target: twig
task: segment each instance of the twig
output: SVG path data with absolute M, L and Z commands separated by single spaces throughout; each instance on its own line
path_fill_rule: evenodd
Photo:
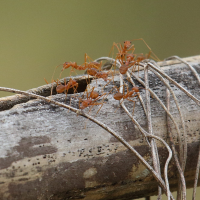
M 192 200 L 195 200 L 196 195 L 196 191 L 199 175 L 200 161 L 200 147 L 199 145 L 199 150 L 197 163 L 195 177 L 194 185 L 193 190 Z
M 169 60 L 176 59 L 182 62 L 188 66 L 193 73 L 197 79 L 200 85 L 200 78 L 198 74 L 192 65 L 190 65 L 190 64 L 179 57 L 177 56 L 172 56 L 170 57 L 165 59 L 165 60 Z
M 148 67 L 147 64 L 144 68 L 145 85 L 146 93 L 146 98 L 147 110 L 147 114 L 148 130 L 149 134 L 153 135 L 152 125 L 151 114 L 150 96 L 149 92 L 149 88 L 148 71 Z M 151 150 L 152 154 L 153 164 L 155 171 L 161 175 L 160 168 L 160 164 L 158 154 L 157 147 L 155 142 L 152 138 L 151 143 Z M 170 193 L 169 186 L 168 182 L 165 182 L 167 189 L 167 194 L 168 200 L 170 200 Z M 158 199 L 160 199 L 162 194 L 162 191 L 160 187 L 158 187 Z
M 160 138 L 154 135 L 147 133 L 139 124 L 133 117 L 128 110 L 124 104 L 124 103 L 121 99 L 121 103 L 120 101 L 122 107 L 131 119 L 133 122 L 141 132 L 145 138 L 148 137 L 156 138 L 157 139 L 161 141 L 162 140 L 164 145 L 165 145 L 168 150 L 169 154 L 168 158 L 165 164 L 164 171 L 165 182 L 167 186 L 166 187 L 165 194 L 166 192 L 167 196 L 170 196 L 171 198 L 171 194 L 169 189 L 168 176 L 167 177 L 168 166 L 172 156 L 172 152 L 171 150 L 165 141 L 164 141 Z M 120 89 L 122 90 L 123 78 L 121 74 L 120 77 Z M 161 179 L 161 176 L 160 177 Z
M 199 106 L 200 106 L 200 100 L 195 97 L 189 92 L 179 84 L 171 78 L 165 73 L 163 72 L 157 67 L 150 62 L 148 62 L 148 65 L 155 70 L 160 73 L 163 77 L 167 79 L 171 82 L 181 90 L 188 96 Z
M 144 102 L 140 93 L 138 93 L 138 96 L 142 106 L 147 117 L 147 113 Z M 129 71 L 128 73 L 128 70 L 126 74 L 133 86 L 135 86 L 135 84 L 132 78 L 131 77 Z
M 167 160 L 165 164 L 164 170 L 164 174 L 166 174 L 165 177 L 165 182 L 168 182 L 167 173 L 168 169 L 168 165 L 172 157 L 172 152 L 170 148 L 166 142 L 159 137 L 154 135 L 151 135 L 144 130 L 139 124 L 132 116 L 125 106 L 123 101 L 121 104 L 122 107 L 128 115 L 132 120 L 133 122 L 141 132 L 142 133 L 144 137 L 148 137 L 156 139 L 160 141 L 164 144 L 167 149 L 169 153 L 168 159 Z M 165 193 L 167 193 L 167 189 L 165 187 Z M 172 199 L 171 193 L 170 196 Z M 155 173 L 158 175 L 156 172 Z
M 174 156 L 175 161 L 179 174 L 179 176 L 181 180 L 183 191 L 184 192 L 180 191 L 181 187 L 180 186 L 180 181 L 178 185 L 177 199 L 180 199 L 181 197 L 181 193 L 183 193 L 183 198 L 186 198 L 186 186 L 185 181 L 184 174 L 181 168 L 178 158 L 174 143 L 171 132 L 171 129 L 169 117 L 167 114 L 167 130 L 170 141 L 170 142 Z M 167 87 L 166 94 L 166 106 L 169 111 L 170 109 L 170 95 L 169 90 Z
M 177 124 L 174 119 L 170 112 L 168 111 L 166 107 L 157 95 L 149 88 L 149 91 L 153 97 L 157 100 L 165 111 L 169 116 L 174 124 L 177 132 L 178 134 L 179 135 L 180 135 L 180 131 Z M 131 71 L 131 74 L 135 77 L 138 82 L 140 82 L 145 88 L 145 83 L 133 73 Z
M 184 119 L 182 113 L 180 109 L 180 107 L 178 103 L 178 101 L 175 95 L 168 82 L 158 73 L 151 69 L 151 72 L 152 70 L 154 74 L 155 73 L 158 78 L 163 82 L 168 89 L 172 95 L 176 105 L 181 119 L 181 123 L 183 128 L 184 142 L 184 146 L 182 143 L 181 135 L 179 133 L 178 135 L 179 145 L 180 143 L 179 147 L 180 151 L 180 161 L 182 164 L 182 169 L 184 173 L 185 167 L 187 156 L 187 135 L 186 133 Z M 184 151 L 183 153 L 182 146 L 183 145 Z
M 181 172 L 179 169 L 179 174 L 181 178 L 180 180 L 182 184 L 182 189 L 180 183 L 179 186 L 177 198 L 180 199 L 181 199 L 181 193 L 183 193 L 183 199 L 187 198 L 186 197 L 186 187 L 185 182 L 184 175 L 183 175 L 185 167 L 187 155 L 187 138 L 185 128 L 184 120 L 178 104 L 178 102 L 174 93 L 169 85 L 158 73 L 153 70 L 152 70 L 160 79 L 167 87 L 170 91 L 171 92 L 175 102 L 181 118 L 181 121 L 184 132 L 184 140 L 185 142 L 183 148 L 184 146 L 184 152 L 183 154 L 182 146 L 182 142 L 180 134 L 178 134 L 179 142 L 180 156 L 180 160 L 182 164 L 182 168 Z M 176 161 L 176 165 L 178 162 L 178 158 Z M 180 167 L 178 163 L 177 168 L 179 168 Z M 169 121 L 168 122 L 169 124 Z
M 193 193 L 192 200 L 195 200 L 196 193 L 196 189 L 198 181 L 199 174 L 200 162 L 200 147 L 199 145 L 199 150 L 197 163 L 195 177 L 194 185 L 193 189 Z M 167 60 L 176 59 L 186 64 L 190 69 L 193 73 L 197 79 L 200 85 L 200 78 L 198 74 L 192 65 L 190 65 L 190 64 L 179 57 L 177 56 L 173 56 L 171 57 L 170 57 L 164 60 Z

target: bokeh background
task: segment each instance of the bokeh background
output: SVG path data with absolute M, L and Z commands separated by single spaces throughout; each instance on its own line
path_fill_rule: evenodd
M 177 55 L 181 57 L 186 57 L 200 54 L 200 17 L 199 13 L 200 1 L 190 1 L 186 0 L 178 1 L 169 0 L 167 1 L 153 0 L 149 1 L 145 0 L 103 0 L 99 1 L 89 0 L 36 0 L 32 1 L 22 0 L 0 0 L 0 86 L 9 87 L 24 90 L 37 87 L 45 84 L 44 77 L 50 82 L 54 70 L 56 66 L 67 61 L 75 61 L 79 64 L 84 63 L 84 54 L 86 53 L 93 59 L 103 56 L 108 56 L 112 46 L 113 42 L 121 43 L 125 40 L 130 40 L 138 38 L 142 38 L 146 41 L 153 51 L 161 60 L 172 55 Z M 137 53 L 148 53 L 147 47 L 140 41 L 134 41 Z M 10 93 L 0 92 L 0 98 Z M 61 68 L 56 71 L 59 74 Z M 67 72 L 63 75 L 67 76 Z

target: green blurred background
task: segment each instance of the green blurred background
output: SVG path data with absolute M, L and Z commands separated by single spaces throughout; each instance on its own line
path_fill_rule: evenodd
M 44 77 L 50 82 L 54 70 L 56 66 L 67 61 L 75 61 L 79 64 L 84 63 L 84 54 L 86 53 L 93 59 L 103 56 L 108 56 L 113 43 L 139 38 L 143 38 L 161 60 L 172 55 L 176 55 L 183 57 L 198 55 L 200 51 L 200 14 L 199 16 L 200 1 L 192 1 L 184 0 L 180 1 L 140 0 L 103 0 L 99 1 L 89 0 L 36 0 L 32 1 L 22 0 L 0 0 L 0 86 L 9 87 L 24 90 L 40 86 L 45 84 Z M 140 41 L 135 41 L 136 49 L 138 53 L 148 53 L 147 47 Z M 0 92 L 0 97 L 10 95 L 10 93 Z M 59 68 L 55 77 L 59 74 L 61 68 Z
M 27 90 L 45 84 L 44 77 L 50 82 L 55 66 L 66 61 L 75 61 L 82 65 L 85 52 L 93 59 L 103 56 L 108 56 L 113 42 L 121 42 L 137 38 L 143 38 L 161 60 L 172 55 L 178 55 L 181 57 L 193 56 L 199 54 L 200 48 L 200 27 L 199 16 L 200 1 L 174 1 L 170 0 L 166 1 L 154 0 L 148 1 L 140 0 L 103 0 L 99 1 L 87 0 L 36 0 L 32 1 L 22 0 L 0 0 L 0 86 L 12 87 L 23 90 Z M 134 42 L 137 52 L 142 52 L 147 53 L 149 49 L 140 41 Z M 0 92 L 0 96 L 11 95 L 7 93 Z

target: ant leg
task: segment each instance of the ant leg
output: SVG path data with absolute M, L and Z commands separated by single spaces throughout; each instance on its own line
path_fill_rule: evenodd
M 100 97 L 104 96 L 105 94 L 106 95 L 105 97 L 103 98 L 101 107 L 99 109 L 96 114 L 98 114 L 98 113 L 102 107 L 105 99 L 106 99 L 111 92 L 112 90 L 108 93 L 107 94 L 107 95 L 106 94 L 107 93 L 103 93 Z M 101 104 L 101 103 L 100 102 L 100 104 Z M 96 115 L 95 114 L 95 116 L 96 116 Z
M 88 114 L 89 114 L 94 106 L 97 105 L 103 104 L 103 102 L 101 103 L 97 103 L 93 102 L 95 103 L 92 103 L 92 105 L 88 112 Z M 88 118 L 85 123 L 84 129 L 86 129 L 87 122 L 90 120 Z M 94 117 L 96 117 L 97 113 L 99 112 L 101 108 L 97 111 L 97 112 Z M 94 100 L 96 101 L 96 99 Z M 102 107 L 102 106 L 101 105 L 101 107 Z
M 97 104 L 100 105 L 101 103 L 101 106 L 96 113 L 94 117 L 96 117 L 96 116 L 103 106 L 104 102 Z
M 73 72 L 75 73 L 75 77 L 76 76 L 79 74 L 75 71 L 77 70 L 72 67 L 70 71 L 70 78 Z
M 84 65 L 85 70 L 89 67 L 86 65 L 90 63 L 93 62 L 92 58 L 87 55 L 87 53 L 85 53 L 84 60 L 84 64 L 81 65 Z M 94 66 L 94 68 L 99 68 L 95 66 Z M 88 59 L 89 62 L 87 62 Z
M 59 64 L 59 65 L 55 67 L 51 80 L 53 80 L 53 78 L 57 68 L 63 64 Z
M 109 57 L 112 57 L 113 59 L 114 53 L 114 48 L 115 46 L 118 52 L 121 52 L 122 48 L 122 46 L 119 47 L 117 46 L 121 44 L 119 44 L 114 42 L 109 53 Z M 113 68 L 116 69 L 117 56 L 115 59 L 115 63 L 112 65 L 116 66 Z M 120 50 L 120 48 L 121 48 L 121 49 Z M 112 55 L 111 56 L 111 54 L 112 54 Z
M 121 106 L 121 103 L 125 100 L 123 99 L 119 101 L 119 102 Z M 115 110 L 115 114 L 117 111 L 120 107 L 120 106 Z
M 136 64 L 134 62 L 134 66 L 133 64 L 131 71 L 133 74 L 136 70 Z
M 134 115 L 135 104 L 135 100 L 134 102 L 132 115 Z
M 61 80 L 61 76 L 64 70 L 70 67 L 71 66 L 64 68 L 65 63 L 63 64 L 59 64 L 64 66 L 63 67 L 63 68 L 60 73 L 59 77 Z
M 127 100 L 133 102 L 134 104 L 133 106 L 133 110 L 132 115 L 134 115 L 135 103 L 137 101 L 135 101 L 131 99 L 127 98 Z M 137 93 L 137 95 L 138 95 L 138 94 Z
M 65 96 L 66 94 L 65 101 L 65 105 L 66 103 L 68 91 L 68 89 L 65 89 Z M 66 86 L 67 85 L 66 82 L 66 78 L 64 78 L 64 85 Z M 70 107 L 71 105 L 71 97 L 70 99 Z
M 72 97 L 70 95 L 70 104 L 69 104 L 71 108 L 71 99 Z M 67 95 L 65 98 L 65 105 L 66 103 Z M 69 108 L 68 113 L 70 110 Z
M 125 87 L 122 85 L 118 88 L 115 86 L 113 86 L 112 90 L 108 93 L 112 93 L 110 92 L 114 89 L 116 89 L 118 93 L 120 93 L 120 89 L 119 88 L 121 87 Z
M 128 50 L 129 51 L 133 51 L 130 53 L 134 54 L 133 53 L 135 50 L 135 48 L 133 44 Z
M 55 81 L 58 86 L 58 81 L 56 81 L 52 80 L 51 83 L 52 84 L 51 89 L 51 95 L 52 97 L 53 89 L 53 84 Z
M 109 85 L 112 80 L 113 79 L 109 80 L 110 81 L 106 83 L 102 88 L 102 94 L 104 92 L 104 88 L 108 85 Z M 113 85 L 114 85 L 114 84 L 113 83 Z M 111 89 L 111 91 L 112 91 L 112 90 Z
M 92 58 L 87 55 L 87 54 L 86 52 L 84 58 L 85 56 L 85 63 L 87 63 L 87 59 L 90 63 L 91 62 L 93 61 Z
M 120 50 L 118 46 L 118 45 L 119 44 L 114 42 L 109 53 L 109 58 L 112 51 L 113 52 L 115 46 L 117 49 L 119 53 L 120 51 Z
M 46 79 L 45 77 L 44 79 L 47 84 L 49 84 L 47 80 Z
M 44 79 L 47 84 L 49 84 L 47 80 L 46 79 L 45 77 Z M 51 90 L 51 95 L 49 96 L 52 96 L 52 92 L 53 88 L 52 87 Z M 53 85 L 51 86 L 53 87 Z
M 75 93 L 79 92 L 76 90 L 78 89 L 78 85 L 74 86 L 73 87 L 73 92 Z
M 143 41 L 143 42 L 147 47 L 152 54 L 153 54 L 154 58 L 153 59 L 157 60 L 155 61 L 160 61 L 160 60 L 156 55 L 151 49 L 148 44 L 147 44 L 143 38 L 138 38 L 140 39 L 134 39 L 130 41 L 139 40 Z

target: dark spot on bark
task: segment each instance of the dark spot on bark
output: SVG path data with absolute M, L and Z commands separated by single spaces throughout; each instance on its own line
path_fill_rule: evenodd
M 46 136 L 41 136 L 37 137 L 30 137 L 22 138 L 18 145 L 9 150 L 9 152 L 7 152 L 6 158 L 0 158 L 0 169 L 3 169 L 9 167 L 12 163 L 22 159 L 25 157 L 34 157 L 40 155 L 49 154 L 57 152 L 57 148 L 52 146 L 34 147 L 34 145 L 36 145 L 46 143 L 50 143 L 50 138 Z M 17 151 L 19 153 L 16 155 L 12 154 Z

